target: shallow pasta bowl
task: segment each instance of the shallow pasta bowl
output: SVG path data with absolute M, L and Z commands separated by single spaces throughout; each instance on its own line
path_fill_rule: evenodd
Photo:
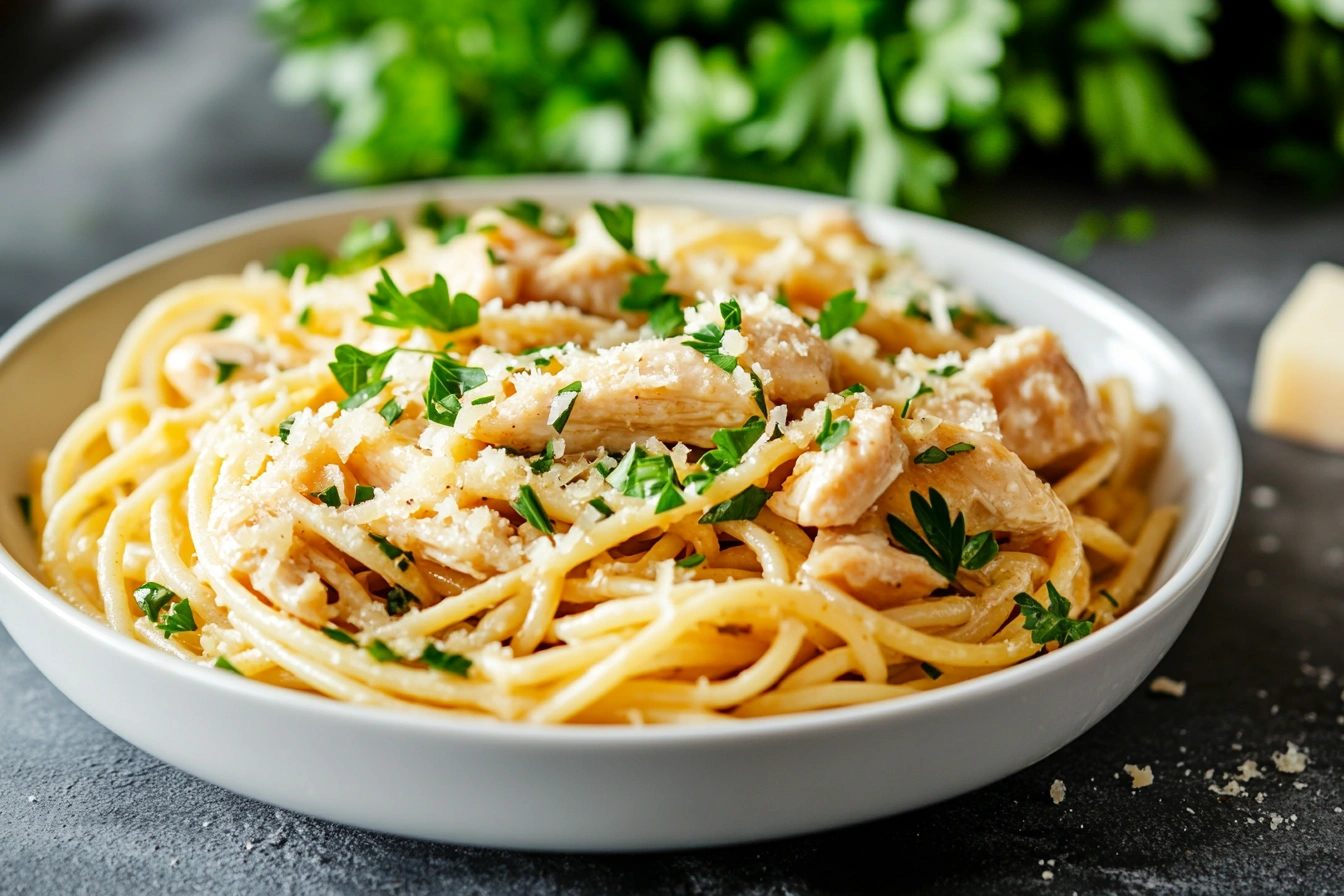
M 37 578 L 36 548 L 12 500 L 0 505 L 0 619 L 31 660 L 71 700 L 117 734 L 176 767 L 247 796 L 343 823 L 415 837 L 501 847 L 609 850 L 687 847 L 781 836 L 870 819 L 946 799 L 1013 773 L 1068 743 L 1106 715 L 1143 680 L 1178 636 L 1207 587 L 1232 526 L 1241 482 L 1240 449 L 1229 412 L 1207 375 L 1176 340 L 1143 313 L 1091 281 L 1023 248 L 956 224 L 889 209 L 859 208 L 863 223 L 878 242 L 912 247 L 931 270 L 978 292 L 1007 317 L 1054 328 L 1087 380 L 1124 373 L 1142 403 L 1171 409 L 1172 443 L 1155 480 L 1155 499 L 1183 504 L 1183 515 L 1144 601 L 1118 622 L 1058 652 L 975 680 L 893 701 L 734 723 L 669 727 L 539 727 L 356 707 L 284 690 L 171 658 L 103 627 L 54 596 Z M 28 457 L 48 446 L 96 395 L 103 368 L 125 326 L 147 300 L 184 279 L 231 271 L 300 242 L 333 245 L 353 215 L 408 215 L 428 197 L 468 208 L 527 196 L 564 209 L 596 200 L 687 205 L 730 217 L 795 213 L 836 199 L 793 191 L 691 179 L 556 177 L 455 181 L 333 194 L 270 207 L 192 230 L 109 264 L 53 296 L 0 339 L 0 415 L 14 425 L 0 447 L 0 493 L 25 493 Z

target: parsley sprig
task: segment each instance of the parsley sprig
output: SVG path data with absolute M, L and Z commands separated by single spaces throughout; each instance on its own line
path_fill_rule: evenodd
M 583 384 L 579 381 L 575 381 L 557 390 L 557 396 L 551 402 L 547 422 L 558 434 L 562 433 L 568 421 Z
M 525 484 L 520 487 L 518 499 L 512 505 L 517 512 L 528 522 L 541 532 L 551 535 L 556 531 L 540 500 L 530 485 Z
M 1094 623 L 1090 620 L 1073 620 L 1069 618 L 1072 603 L 1057 591 L 1052 582 L 1047 581 L 1046 586 L 1050 606 L 1044 606 L 1028 593 L 1022 592 L 1015 596 L 1014 601 L 1021 608 L 1024 629 L 1032 632 L 1032 642 L 1038 644 L 1057 642 L 1061 646 L 1080 639 L 1091 633 Z
M 975 446 L 965 442 L 958 442 L 945 449 L 938 446 L 931 446 L 915 456 L 913 460 L 914 464 L 931 465 L 939 464 L 947 460 L 950 456 L 975 450 Z
M 909 552 L 925 559 L 934 570 L 950 582 L 954 581 L 959 567 L 974 570 L 981 569 L 998 554 L 998 546 L 989 530 L 967 539 L 965 529 L 965 515 L 960 511 L 954 520 L 945 499 L 936 489 L 930 488 L 927 500 L 915 490 L 910 492 L 911 506 L 917 521 L 924 533 L 924 538 L 892 513 L 886 518 L 890 529 L 897 542 Z
M 654 512 L 661 513 L 684 504 L 685 500 L 680 491 L 681 485 L 671 458 L 666 455 L 652 455 L 639 446 L 633 446 L 607 478 L 607 482 L 626 496 L 658 499 Z
M 341 344 L 334 349 L 335 360 L 328 365 L 336 381 L 347 394 L 347 398 L 338 403 L 339 408 L 347 410 L 358 407 L 377 396 L 390 381 L 382 376 L 387 364 L 398 349 L 394 347 L 376 355 L 364 351 L 353 345 Z
M 511 217 L 535 229 L 539 229 L 543 212 L 543 206 L 532 200 L 519 198 L 508 204 L 499 206 L 499 210 Z
M 382 275 L 369 297 L 373 312 L 362 319 L 375 326 L 406 329 L 417 327 L 444 332 L 451 332 L 475 325 L 479 320 L 479 301 L 465 293 L 450 295 L 446 280 L 437 273 L 432 284 L 407 294 L 397 287 L 385 268 L 380 270 Z
M 485 383 L 487 375 L 484 369 L 469 367 L 445 356 L 434 357 L 429 382 L 424 393 L 427 418 L 432 422 L 450 426 L 454 424 L 461 409 L 461 394 Z
M 691 334 L 685 344 L 704 355 L 714 364 L 730 374 L 738 367 L 738 360 L 736 356 L 724 352 L 721 346 L 727 330 L 740 330 L 742 319 L 742 311 L 736 300 L 730 299 L 718 305 L 724 322 L 723 327 L 716 324 L 707 324 L 699 330 Z
M 467 216 L 459 214 L 446 214 L 436 203 L 428 202 L 420 208 L 416 220 L 419 225 L 435 232 L 438 244 L 446 244 L 454 237 L 466 231 Z
M 635 313 L 647 313 L 649 326 L 658 338 L 667 338 L 679 334 L 685 326 L 685 316 L 681 306 L 681 297 L 665 291 L 668 274 L 655 266 L 650 272 L 632 275 L 625 293 L 618 302 L 619 310 Z
M 625 202 L 618 202 L 614 207 L 594 201 L 592 207 L 609 235 L 628 252 L 633 252 L 634 242 L 634 226 L 635 210 Z
M 851 421 L 847 419 L 833 421 L 830 408 L 827 408 L 824 413 L 822 424 L 816 437 L 816 442 L 823 452 L 828 452 L 839 446 L 845 439 L 850 431 Z
M 856 301 L 856 291 L 851 289 L 835 295 L 824 304 L 820 312 L 817 323 L 821 336 L 825 339 L 830 339 L 845 329 L 855 326 L 863 316 L 868 307 L 868 302 Z

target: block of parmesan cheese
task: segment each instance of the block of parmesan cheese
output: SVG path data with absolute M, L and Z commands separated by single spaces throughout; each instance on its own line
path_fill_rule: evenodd
M 1331 450 L 1344 451 L 1344 268 L 1328 263 L 1314 264 L 1268 326 L 1260 341 L 1250 407 L 1251 424 L 1262 431 Z

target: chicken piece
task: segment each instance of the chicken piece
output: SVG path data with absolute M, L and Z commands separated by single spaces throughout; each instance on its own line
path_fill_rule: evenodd
M 1048 471 L 1104 438 L 1099 412 L 1075 370 L 1071 366 L 1054 334 L 1040 327 L 1030 327 L 1000 337 L 987 349 L 971 353 L 966 363 L 965 375 L 986 387 L 993 396 L 1004 444 L 1034 470 Z
M 627 292 L 631 275 L 645 270 L 642 263 L 613 240 L 592 210 L 583 213 L 575 220 L 575 240 L 570 248 L 552 256 L 539 256 L 529 266 L 523 287 L 518 296 L 518 301 L 559 303 L 602 317 L 637 322 L 642 316 L 620 312 L 619 300 Z
M 957 353 L 948 353 L 935 357 L 924 356 L 907 349 L 894 357 L 889 366 L 892 372 L 901 378 L 886 387 L 872 389 L 874 400 L 903 410 L 906 400 L 915 395 L 921 384 L 932 391 L 921 395 L 912 405 L 911 417 L 932 416 L 969 429 L 998 436 L 1000 431 L 992 394 L 980 383 L 966 375 L 962 369 L 963 359 Z
M 505 308 L 491 307 L 482 309 L 480 315 L 480 341 L 507 354 L 518 355 L 532 348 L 572 343 L 587 348 L 596 340 L 605 346 L 638 339 L 638 330 L 629 329 L 622 333 L 616 332 L 610 320 L 587 314 L 575 308 L 548 302 L 534 302 Z
M 910 491 L 926 496 L 935 488 L 945 499 L 953 516 L 964 511 L 968 536 L 989 530 L 1008 537 L 1008 547 L 1020 551 L 1050 540 L 1072 525 L 1070 511 L 1048 486 L 995 436 L 945 422 L 937 422 L 925 417 L 901 428 L 901 438 L 911 455 L 917 457 L 932 446 L 946 449 L 961 442 L 973 446 L 973 450 L 959 452 L 938 463 L 918 463 L 909 465 L 880 499 L 881 510 L 895 514 L 918 532 L 920 527 L 911 510 Z
M 163 364 L 164 377 L 179 394 L 190 401 L 198 400 L 221 382 L 221 375 L 228 371 L 223 381 L 229 384 L 260 381 L 277 370 L 293 366 L 297 361 L 295 351 L 282 346 L 271 345 L 254 339 L 246 341 L 233 333 L 222 331 L 192 334 L 181 339 L 166 353 Z
M 801 568 L 804 574 L 833 583 L 873 607 L 882 609 L 925 597 L 949 583 L 921 558 L 893 546 L 874 513 L 865 516 L 872 524 L 819 530 L 807 560 Z
M 757 364 L 770 372 L 769 381 L 764 384 L 764 391 L 771 401 L 788 405 L 795 410 L 809 407 L 829 394 L 833 360 L 829 347 L 802 318 L 772 301 L 767 295 L 758 293 L 755 297 L 738 300 L 743 312 L 741 331 L 747 341 L 747 350 L 740 362 L 747 367 Z
M 668 443 L 680 442 L 699 447 L 713 447 L 712 436 L 717 429 L 739 426 L 758 411 L 752 396 L 753 385 L 743 370 L 730 375 L 693 349 L 674 340 L 644 340 L 588 354 L 570 353 L 560 356 L 566 367 L 560 373 L 524 373 L 513 376 L 514 394 L 495 402 L 466 434 L 476 439 L 530 453 L 540 452 L 558 434 L 549 421 L 560 389 L 580 381 L 583 389 L 574 398 L 563 435 L 568 453 L 578 453 L 603 447 L 613 451 L 626 451 L 632 443 L 652 437 Z M 570 400 L 568 392 L 558 400 Z
M 856 410 L 851 418 L 849 432 L 841 443 L 829 451 L 810 451 L 798 457 L 792 473 L 781 489 L 770 498 L 768 506 L 780 516 L 804 526 L 831 527 L 853 525 L 869 509 L 900 474 L 909 458 L 909 453 L 894 427 L 895 413 L 891 407 Z

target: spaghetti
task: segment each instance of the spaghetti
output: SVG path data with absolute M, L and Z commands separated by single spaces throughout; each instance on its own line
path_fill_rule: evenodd
M 596 205 L 573 220 L 525 201 L 456 218 L 430 205 L 404 234 L 393 221 L 357 222 L 335 258 L 306 247 L 236 275 L 188 282 L 151 301 L 126 331 L 108 367 L 101 396 L 35 465 L 34 523 L 52 590 L 108 627 L 190 662 L 214 665 L 256 680 L 354 702 L 543 723 L 669 723 L 732 720 L 890 699 L 963 681 L 1059 648 L 1112 621 L 1138 601 L 1178 517 L 1175 507 L 1150 507 L 1146 485 L 1167 439 L 1164 413 L 1140 411 L 1125 380 L 1085 387 L 1048 330 L 1013 327 L 968 295 L 930 277 L 911 256 L 873 245 L 853 219 L 830 211 L 741 225 L 689 211 Z

